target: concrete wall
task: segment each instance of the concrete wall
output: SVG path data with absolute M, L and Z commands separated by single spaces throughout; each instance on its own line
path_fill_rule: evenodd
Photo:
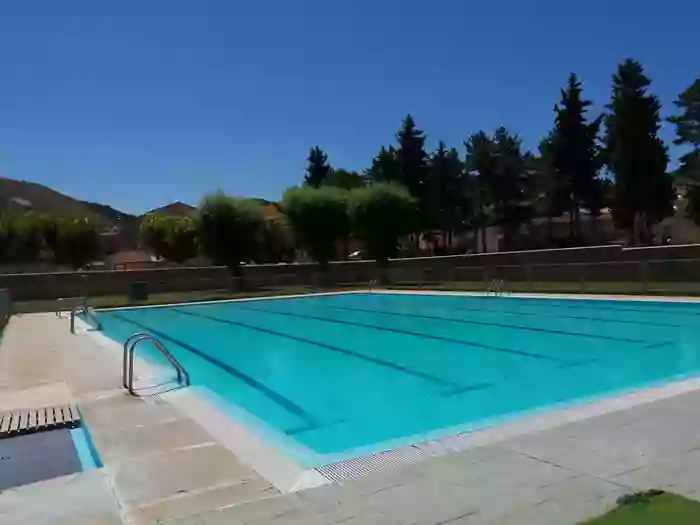
M 9 290 L 5 289 L 0 289 L 0 329 L 2 328 L 9 317 L 10 313 L 10 295 Z
M 334 285 L 366 283 L 379 277 L 381 272 L 392 282 L 403 283 L 458 280 L 487 282 L 495 277 L 514 281 L 580 281 L 637 281 L 641 280 L 700 281 L 700 245 L 691 245 L 631 248 L 613 245 L 607 246 L 465 255 L 391 260 L 387 269 L 379 270 L 373 261 L 332 262 L 327 273 L 320 276 L 316 264 L 245 265 L 241 270 L 247 289 L 296 285 Z M 146 281 L 150 293 L 232 289 L 242 284 L 232 278 L 225 267 L 203 267 L 199 268 L 169 268 L 136 270 L 6 274 L 0 274 L 0 288 L 8 288 L 14 300 L 54 299 L 58 297 L 128 295 L 132 282 Z

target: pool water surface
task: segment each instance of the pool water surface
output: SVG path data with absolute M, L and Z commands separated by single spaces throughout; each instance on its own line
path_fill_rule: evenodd
M 103 310 L 99 314 L 104 333 L 121 344 L 134 332 L 148 332 L 158 337 L 189 372 L 193 386 L 202 387 L 237 414 L 245 414 L 262 438 L 284 447 L 307 467 L 399 445 L 488 425 L 509 417 L 700 373 L 700 303 L 432 295 L 426 294 L 353 293 L 304 297 Z M 152 363 L 163 364 L 157 353 L 143 344 L 138 354 Z

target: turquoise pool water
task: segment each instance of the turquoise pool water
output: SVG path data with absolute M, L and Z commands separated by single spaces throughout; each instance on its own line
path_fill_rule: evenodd
M 366 293 L 149 308 L 114 309 L 99 312 L 105 335 L 121 343 L 134 332 L 148 332 L 159 337 L 190 373 L 193 385 L 207 388 L 221 404 L 246 418 L 262 438 L 284 447 L 307 467 L 400 444 L 483 426 L 513 415 L 700 373 L 700 304 L 660 302 L 571 300 Z M 145 344 L 138 353 L 154 363 L 160 360 Z

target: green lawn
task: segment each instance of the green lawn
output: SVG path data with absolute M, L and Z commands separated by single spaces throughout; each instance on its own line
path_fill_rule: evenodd
M 585 522 L 581 525 L 695 525 L 700 524 L 700 502 L 688 499 L 674 494 L 657 491 L 651 491 L 647 493 L 640 493 L 622 498 L 617 508 L 602 516 Z

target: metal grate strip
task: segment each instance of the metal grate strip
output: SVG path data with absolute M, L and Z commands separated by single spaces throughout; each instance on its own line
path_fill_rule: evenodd
M 371 473 L 381 472 L 401 465 L 405 465 L 431 458 L 464 451 L 475 446 L 473 438 L 473 432 L 469 431 L 436 440 L 427 441 L 404 447 L 382 452 L 368 456 L 355 458 L 325 465 L 314 469 L 333 482 L 345 481 Z
M 415 446 L 410 446 L 382 452 L 368 456 L 347 460 L 318 467 L 316 470 L 324 476 L 332 481 L 337 482 L 348 480 L 353 478 L 371 473 L 379 472 L 405 464 L 411 463 L 430 457 L 427 453 Z
M 76 406 L 70 405 L 55 406 L 57 407 L 52 406 L 29 410 L 23 410 L 21 409 L 0 413 L 0 439 L 13 437 L 18 435 L 61 428 L 74 428 L 80 425 L 80 416 Z

